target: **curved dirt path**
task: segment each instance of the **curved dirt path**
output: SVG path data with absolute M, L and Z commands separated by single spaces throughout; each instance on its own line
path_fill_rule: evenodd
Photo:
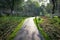
M 33 19 L 35 18 L 33 17 L 29 18 L 27 18 L 24 23 L 20 31 L 19 31 L 14 39 L 15 40 L 44 40 L 44 39 L 40 33 L 39 33 L 37 28 L 35 24 L 34 23 Z

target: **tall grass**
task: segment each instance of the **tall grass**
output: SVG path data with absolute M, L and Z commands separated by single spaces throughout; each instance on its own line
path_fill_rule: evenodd
M 0 17 L 0 39 L 3 40 L 7 40 L 9 38 L 10 39 L 9 35 L 10 36 L 11 34 L 11 38 L 13 34 L 13 37 L 15 36 L 17 32 L 21 27 L 22 23 L 23 25 L 23 19 L 24 21 L 25 17 L 15 17 L 7 16 L 9 17 L 4 16 L 6 17 Z M 13 39 L 14 38 L 12 38 L 12 39 Z

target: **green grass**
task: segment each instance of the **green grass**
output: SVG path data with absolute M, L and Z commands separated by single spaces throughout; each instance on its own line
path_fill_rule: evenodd
M 42 26 L 38 26 L 37 27 L 39 31 L 45 39 L 46 40 L 50 40 L 49 36 L 47 35 L 45 31 L 40 27 Z M 37 18 L 35 19 L 34 20 L 34 21 L 36 25 L 39 25 L 38 24 L 38 23 L 42 23 L 43 21 L 43 19 L 38 20 Z M 36 23 L 36 19 L 37 21 L 37 24 Z
M 23 23 L 26 17 L 21 17 L 9 16 L 6 17 L 5 15 L 4 17 L 0 17 L 0 36 L 4 36 L 2 35 L 7 34 L 3 37 L 0 37 L 1 38 L 8 40 L 13 40 L 13 39 L 16 35 L 16 33 L 20 30 Z M 11 30 L 9 32 L 11 33 L 7 33 L 8 30 Z M 8 35 L 8 36 L 7 37 L 7 35 Z
M 19 22 L 19 24 L 15 29 L 13 32 L 14 33 L 10 33 L 12 34 L 6 39 L 9 40 L 13 40 L 13 39 L 16 35 L 16 34 L 21 28 L 24 21 L 24 20 L 23 18 L 20 24 Z

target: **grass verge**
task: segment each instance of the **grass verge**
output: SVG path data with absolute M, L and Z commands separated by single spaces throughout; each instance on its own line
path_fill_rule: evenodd
M 45 39 L 46 40 L 50 40 L 49 36 L 47 35 L 45 31 L 40 27 L 42 26 L 37 26 L 39 22 L 37 18 L 36 19 L 35 17 L 34 22 L 36 25 L 39 31 Z M 41 19 L 40 22 L 43 22 Z M 37 24 L 36 22 L 37 19 Z
M 22 20 L 17 26 L 13 32 L 11 33 L 7 39 L 8 40 L 13 40 L 16 35 L 17 32 L 21 29 L 22 25 L 24 22 L 25 18 L 23 19 Z

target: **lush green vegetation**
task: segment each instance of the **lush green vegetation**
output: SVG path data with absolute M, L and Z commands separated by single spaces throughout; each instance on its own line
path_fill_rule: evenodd
M 39 31 L 43 36 L 45 39 L 46 40 L 59 40 L 60 36 L 60 31 L 59 33 L 60 29 L 60 17 L 56 16 L 52 17 L 54 18 L 45 17 L 46 16 L 34 19 L 35 22 L 35 24 L 37 20 L 37 24 L 35 25 L 39 25 L 37 27 Z
M 7 40 L 13 40 L 14 37 L 19 29 L 19 31 L 24 21 L 25 17 L 31 17 L 31 16 L 43 16 L 43 17 L 40 17 L 33 20 L 34 20 L 40 33 L 43 35 L 44 38 L 45 38 L 46 40 L 50 40 L 51 39 L 51 40 L 60 40 L 59 38 L 60 38 L 60 32 L 59 31 L 60 30 L 60 0 L 50 0 L 50 3 L 47 3 L 47 6 L 45 6 L 46 3 L 42 2 L 46 0 L 27 0 L 25 1 L 25 0 L 10 0 L 8 1 L 8 0 L 0 0 L 0 40 L 6 40 L 7 37 Z M 20 17 L 15 17 L 15 16 L 20 16 Z M 21 17 L 22 15 L 23 17 Z M 47 17 L 45 17 L 46 15 Z M 46 1 L 47 2 L 48 0 Z M 43 4 L 41 5 L 41 4 Z M 50 17 L 52 17 L 50 18 Z M 56 16 L 57 15 L 57 16 Z M 59 16 L 59 17 L 58 17 Z M 44 17 L 45 17 L 45 18 Z
M 35 19 L 34 20 L 35 24 L 36 24 L 39 31 L 45 39 L 46 40 L 50 40 L 49 36 L 48 36 L 41 26 L 39 26 L 39 22 L 40 24 L 44 21 L 43 20 L 42 18 L 37 18 Z M 37 20 L 37 24 L 36 22 Z
M 56 16 L 55 15 L 52 19 L 50 18 L 47 19 L 48 23 L 46 23 L 44 31 L 46 31 L 48 35 L 49 35 L 51 40 L 59 40 L 60 38 L 60 17 Z M 47 30 L 45 30 L 46 29 L 49 29 Z
M 12 40 L 15 36 L 18 30 L 20 30 L 21 27 L 24 21 L 25 17 L 13 17 L 10 16 L 6 17 L 0 17 L 0 39 L 4 40 Z M 4 39 L 2 39 L 2 38 L 3 38 Z

